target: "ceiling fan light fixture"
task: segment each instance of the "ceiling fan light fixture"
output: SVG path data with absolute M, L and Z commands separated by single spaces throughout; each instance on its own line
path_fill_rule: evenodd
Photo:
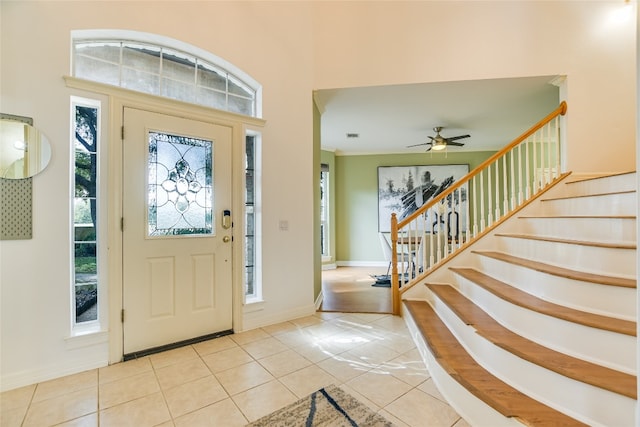
M 442 142 L 443 143 L 434 142 L 432 145 L 431 150 L 435 150 L 437 151 L 444 150 L 446 147 L 446 143 Z

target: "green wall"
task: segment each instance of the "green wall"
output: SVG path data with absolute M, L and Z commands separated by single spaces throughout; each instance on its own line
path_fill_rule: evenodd
M 448 164 L 469 164 L 470 171 L 496 152 L 488 152 L 442 153 L 421 153 L 377 155 L 335 156 L 335 186 L 335 230 L 336 262 L 384 262 L 378 236 L 378 184 L 377 167 L 383 166 L 437 165 Z

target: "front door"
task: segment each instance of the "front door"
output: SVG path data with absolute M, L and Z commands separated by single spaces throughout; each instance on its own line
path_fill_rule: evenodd
M 181 118 L 130 108 L 124 108 L 123 213 L 123 263 L 124 353 L 128 354 L 230 329 L 232 325 L 231 174 L 232 131 L 230 127 Z

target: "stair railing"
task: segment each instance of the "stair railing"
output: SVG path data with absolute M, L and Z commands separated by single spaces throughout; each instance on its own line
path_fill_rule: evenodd
M 557 108 L 516 139 L 486 160 L 467 175 L 446 188 L 440 188 L 434 197 L 407 217 L 399 220 L 394 212 L 391 216 L 392 275 L 393 313 L 399 316 L 401 293 L 418 283 L 436 267 L 497 225 L 503 218 L 534 197 L 547 186 L 561 178 L 560 165 L 561 144 L 560 135 L 560 120 L 567 110 L 567 104 L 563 101 Z M 398 272 L 398 263 L 405 267 L 401 276 Z M 400 244 L 407 250 L 398 251 Z

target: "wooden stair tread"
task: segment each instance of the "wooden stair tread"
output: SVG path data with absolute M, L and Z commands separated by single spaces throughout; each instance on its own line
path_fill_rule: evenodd
M 606 242 L 590 241 L 567 239 L 549 236 L 545 236 L 514 233 L 496 233 L 495 236 L 517 238 L 532 240 L 552 242 L 558 243 L 573 244 L 587 246 L 607 248 L 628 249 L 636 250 L 636 243 L 614 242 Z
M 546 426 L 579 426 L 586 425 L 529 397 L 495 377 L 483 368 L 468 354 L 427 302 L 404 300 L 405 304 L 436 360 L 448 374 L 473 394 L 504 416 L 517 418 L 527 425 Z
M 502 299 L 518 306 L 556 318 L 591 327 L 636 337 L 636 323 L 634 322 L 610 317 L 586 312 L 570 308 L 541 299 L 498 280 L 472 268 L 461 268 L 451 267 L 450 270 L 473 282 Z
M 570 279 L 605 285 L 629 288 L 636 288 L 637 284 L 636 280 L 632 279 L 602 275 L 578 271 L 527 259 L 522 258 L 501 252 L 495 251 L 471 251 L 474 253 L 492 258 L 512 264 L 528 268 L 536 271 Z
M 592 181 L 618 176 L 635 174 L 636 173 L 635 169 L 630 171 L 626 171 L 613 173 L 597 174 L 590 175 L 584 176 L 578 176 L 574 175 L 568 178 L 565 182 L 565 184 L 571 184 L 583 182 L 588 181 Z
M 637 399 L 636 376 L 624 373 L 589 362 L 578 359 L 540 345 L 511 331 L 500 324 L 484 311 L 450 285 L 434 284 L 425 284 L 428 288 L 442 300 L 462 321 L 476 329 L 477 333 L 494 344 L 525 360 L 575 380 L 635 399 Z

